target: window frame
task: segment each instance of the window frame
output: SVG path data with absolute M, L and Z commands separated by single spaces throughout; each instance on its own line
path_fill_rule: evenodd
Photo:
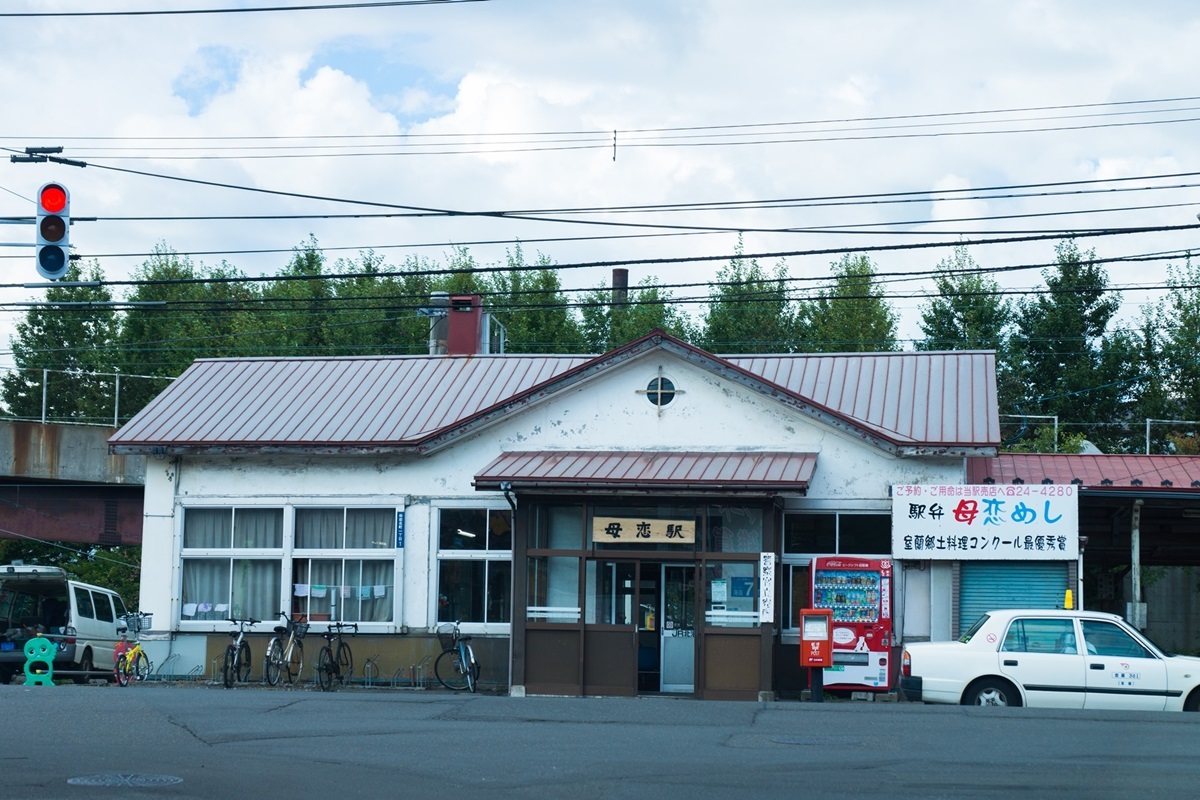
M 389 539 L 387 547 L 345 548 L 345 521 L 350 510 L 357 509 L 388 511 L 391 517 L 390 537 L 394 537 L 397 515 L 408 512 L 408 497 L 404 495 L 354 497 L 332 496 L 297 498 L 280 496 L 248 498 L 233 496 L 182 498 L 177 500 L 174 596 L 171 613 L 172 622 L 180 632 L 224 632 L 229 628 L 226 618 L 232 614 L 234 588 L 231 581 L 229 606 L 218 618 L 194 619 L 183 616 L 183 575 L 187 561 L 199 559 L 223 559 L 233 570 L 233 562 L 245 560 L 277 562 L 279 571 L 278 608 L 291 609 L 296 599 L 294 574 L 297 560 L 338 560 L 340 572 L 344 576 L 347 561 L 380 561 L 389 563 L 387 593 L 392 607 L 387 621 L 357 621 L 362 632 L 393 633 L 403 627 L 401 602 L 405 555 L 405 549 L 396 547 L 395 539 Z M 231 547 L 185 547 L 187 514 L 199 510 L 231 513 L 231 532 L 236 530 L 236 513 L 238 509 L 258 511 L 272 509 L 281 511 L 281 542 L 279 547 L 236 547 L 236 532 L 232 533 Z M 311 509 L 342 509 L 342 548 L 296 548 L 296 512 Z M 260 630 L 267 631 L 272 620 L 264 619 Z
M 515 512 L 506 501 L 482 497 L 440 501 L 430 505 L 430 534 L 433 566 L 429 575 L 428 617 L 434 629 L 447 622 L 459 621 L 461 632 L 469 634 L 511 634 L 516 602 L 513 597 L 514 569 L 513 549 Z M 442 619 L 441 611 L 443 563 L 468 562 L 482 565 L 483 581 L 482 591 L 484 621 L 450 620 Z M 442 548 L 442 514 L 446 511 L 460 512 L 469 511 L 483 512 L 486 525 L 485 548 Z M 489 607 L 496 599 L 490 589 L 493 565 L 498 563 L 507 565 L 507 586 L 504 590 L 503 606 L 507 609 L 507 621 L 495 621 L 488 619 Z M 508 549 L 491 549 L 493 516 L 496 512 L 508 516 Z
M 813 559 L 818 556 L 841 555 L 863 558 L 891 558 L 890 537 L 890 511 L 881 507 L 832 508 L 824 507 L 795 507 L 784 509 L 778 538 L 780 557 L 779 571 L 786 574 L 780 612 L 788 617 L 779 621 L 781 635 L 788 638 L 788 643 L 799 642 L 799 620 L 791 618 L 795 600 L 795 574 L 803 569 L 808 575 L 809 584 L 805 593 L 811 591 L 811 572 Z M 842 516 L 876 516 L 889 518 L 888 550 L 877 553 L 842 552 L 841 547 L 841 520 Z M 788 519 L 792 516 L 834 516 L 834 552 L 817 551 L 813 552 L 790 551 L 787 546 Z M 799 608 L 808 608 L 811 604 L 811 599 L 807 599 Z

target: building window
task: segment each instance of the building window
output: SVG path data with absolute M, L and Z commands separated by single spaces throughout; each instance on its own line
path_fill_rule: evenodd
M 282 575 L 283 511 L 279 508 L 196 508 L 186 510 L 184 518 L 181 600 L 181 618 L 185 621 L 225 620 L 230 617 L 266 619 L 275 619 L 279 607 Z
M 579 597 L 580 558 L 567 556 L 540 556 L 529 558 L 527 576 L 527 599 L 526 612 L 528 620 L 537 622 L 576 623 L 580 620 L 581 609 Z
M 759 598 L 757 574 L 758 562 L 731 563 L 710 563 L 706 569 L 705 594 L 705 624 L 712 627 L 756 627 L 759 623 Z
M 392 622 L 394 615 L 395 556 L 381 553 L 369 559 L 364 552 L 394 549 L 397 513 L 395 507 L 355 508 L 335 506 L 295 509 L 290 528 L 285 528 L 285 509 L 277 507 L 188 508 L 183 511 L 181 617 L 182 622 L 213 622 L 233 618 L 276 619 L 281 608 L 316 621 Z
M 784 526 L 784 554 L 839 555 L 885 555 L 891 553 L 891 516 L 886 514 L 820 513 L 794 513 L 785 515 Z
M 306 615 L 310 622 L 337 620 L 355 622 L 391 622 L 393 613 L 393 560 L 341 558 L 298 558 L 293 560 L 293 613 Z
M 650 380 L 645 391 L 647 399 L 655 406 L 662 407 L 671 403 L 675 397 L 676 391 L 675 385 L 670 379 L 663 377 L 657 377 Z
M 813 555 L 888 555 L 891 550 L 891 516 L 883 514 L 823 512 L 819 513 L 788 513 L 784 519 L 783 554 L 783 571 L 787 604 L 781 624 L 785 630 L 798 630 L 800 610 L 811 606 L 811 584 L 810 563 Z
M 372 549 L 391 548 L 393 544 L 396 514 L 394 509 L 358 508 L 297 508 L 295 514 L 295 548 L 300 549 Z
M 444 508 L 439 511 L 438 544 L 437 622 L 458 621 L 466 623 L 511 623 L 512 515 L 509 509 Z

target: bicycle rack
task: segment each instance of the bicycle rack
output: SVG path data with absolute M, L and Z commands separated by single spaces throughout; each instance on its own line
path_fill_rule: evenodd
M 378 665 L 379 653 L 367 658 L 363 665 L 362 671 L 363 675 L 363 683 L 364 687 L 371 688 L 375 686 L 380 676 Z
M 186 676 L 189 681 L 199 681 L 203 673 L 203 668 L 202 664 L 199 664 L 190 669 Z
M 420 690 L 427 688 L 426 669 L 433 657 L 428 655 L 418 663 L 410 666 L 406 669 L 402 667 L 396 670 L 392 678 L 391 684 L 393 688 L 405 688 Z
M 214 684 L 223 683 L 223 675 L 224 655 L 212 659 L 212 673 L 210 682 Z
M 164 659 L 162 663 L 157 667 L 152 677 L 156 680 L 162 681 L 166 680 L 168 675 L 170 674 L 167 670 L 167 666 L 173 662 L 177 662 L 180 658 L 180 654 L 176 653 L 172 653 Z

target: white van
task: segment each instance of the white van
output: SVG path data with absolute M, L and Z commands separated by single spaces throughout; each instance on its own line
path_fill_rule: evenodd
M 57 643 L 58 649 L 54 662 L 54 669 L 85 673 L 100 669 L 93 677 L 112 677 L 113 648 L 119 638 L 118 627 L 124 627 L 125 604 L 115 591 L 73 580 L 61 567 L 15 564 L 0 566 L 0 685 L 8 685 L 15 674 L 23 674 L 26 657 L 24 647 L 29 638 L 41 633 Z M 79 684 L 87 681 L 87 674 L 71 675 Z

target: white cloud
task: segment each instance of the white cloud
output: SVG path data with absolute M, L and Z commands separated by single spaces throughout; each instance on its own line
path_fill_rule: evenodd
M 0 98 L 5 146 L 59 143 L 96 164 L 290 192 L 451 209 L 518 209 L 820 197 L 995 186 L 1198 170 L 1197 122 L 1117 127 L 1143 117 L 1067 118 L 1088 110 L 1013 114 L 1003 128 L 1076 128 L 1057 131 L 986 134 L 979 118 L 963 114 L 937 138 L 921 118 L 791 129 L 792 144 L 716 144 L 728 130 L 681 131 L 673 142 L 639 142 L 635 130 L 931 114 L 1191 96 L 1194 91 L 1200 8 L 1190 3 L 1001 2 L 808 4 L 781 0 L 718 0 L 554 2 L 506 0 L 494 3 L 372 10 L 99 19 L 6 19 L 0 26 Z M 773 210 L 611 215 L 597 219 L 743 228 L 748 253 L 918 241 L 932 233 L 891 236 L 870 228 L 853 233 L 771 233 L 751 229 L 933 220 L 943 233 L 1192 222 L 1195 212 L 1180 208 L 1103 213 L 1100 208 L 1181 202 L 1189 189 L 1120 196 L 1048 196 L 916 204 L 819 205 Z M 291 248 L 312 232 L 326 246 L 355 248 L 436 241 L 436 250 L 381 250 L 395 264 L 411 251 L 435 257 L 455 244 L 479 239 L 590 236 L 644 231 L 459 217 L 361 221 L 79 223 L 71 238 L 83 254 L 145 253 L 161 238 L 179 250 L 208 251 Z M 1 163 L 0 215 L 27 215 L 33 190 L 50 177 L 69 182 L 76 216 L 346 212 L 348 207 L 97 169 Z M 194 145 L 171 137 L 204 137 L 205 156 L 248 143 L 213 138 L 393 134 L 470 136 L 545 131 L 594 131 L 590 149 L 553 150 L 548 143 L 518 154 L 412 155 L 417 138 L 399 139 L 382 155 L 329 158 L 175 159 L 190 151 L 151 149 Z M 526 245 L 561 262 L 729 253 L 737 234 Z M 1162 250 L 1195 244 L 1194 233 L 1088 241 L 1101 254 Z M 1052 242 L 976 249 L 978 262 L 999 265 L 1049 261 Z M 668 283 L 711 276 L 716 263 L 632 266 L 632 281 L 652 272 Z M 942 260 L 945 250 L 874 254 L 881 270 L 924 269 Z M 225 258 L 249 272 L 276 272 L 288 255 L 215 254 L 196 258 L 210 264 Z M 794 275 L 823 275 L 836 255 L 789 257 Z M 123 277 L 140 259 L 109 256 L 102 263 L 109 276 Z M 564 275 L 567 286 L 607 279 L 607 268 Z M 481 263 L 502 259 L 505 245 L 472 247 Z M 1155 267 L 1133 275 L 1113 270 L 1114 280 L 1158 279 Z M 1 259 L 11 274 L 33 271 L 27 260 Z M 1019 215 L 1072 210 L 1090 214 L 1039 218 Z M 948 219 L 1010 215 L 968 226 Z M 58 42 L 61 59 L 44 59 L 48 44 Z M 785 138 L 765 126 L 754 139 Z M 610 132 L 621 128 L 614 162 Z M 910 318 L 917 301 L 897 302 Z M 1200 117 L 1194 109 L 1163 117 Z M 259 148 L 289 144 L 263 139 Z

